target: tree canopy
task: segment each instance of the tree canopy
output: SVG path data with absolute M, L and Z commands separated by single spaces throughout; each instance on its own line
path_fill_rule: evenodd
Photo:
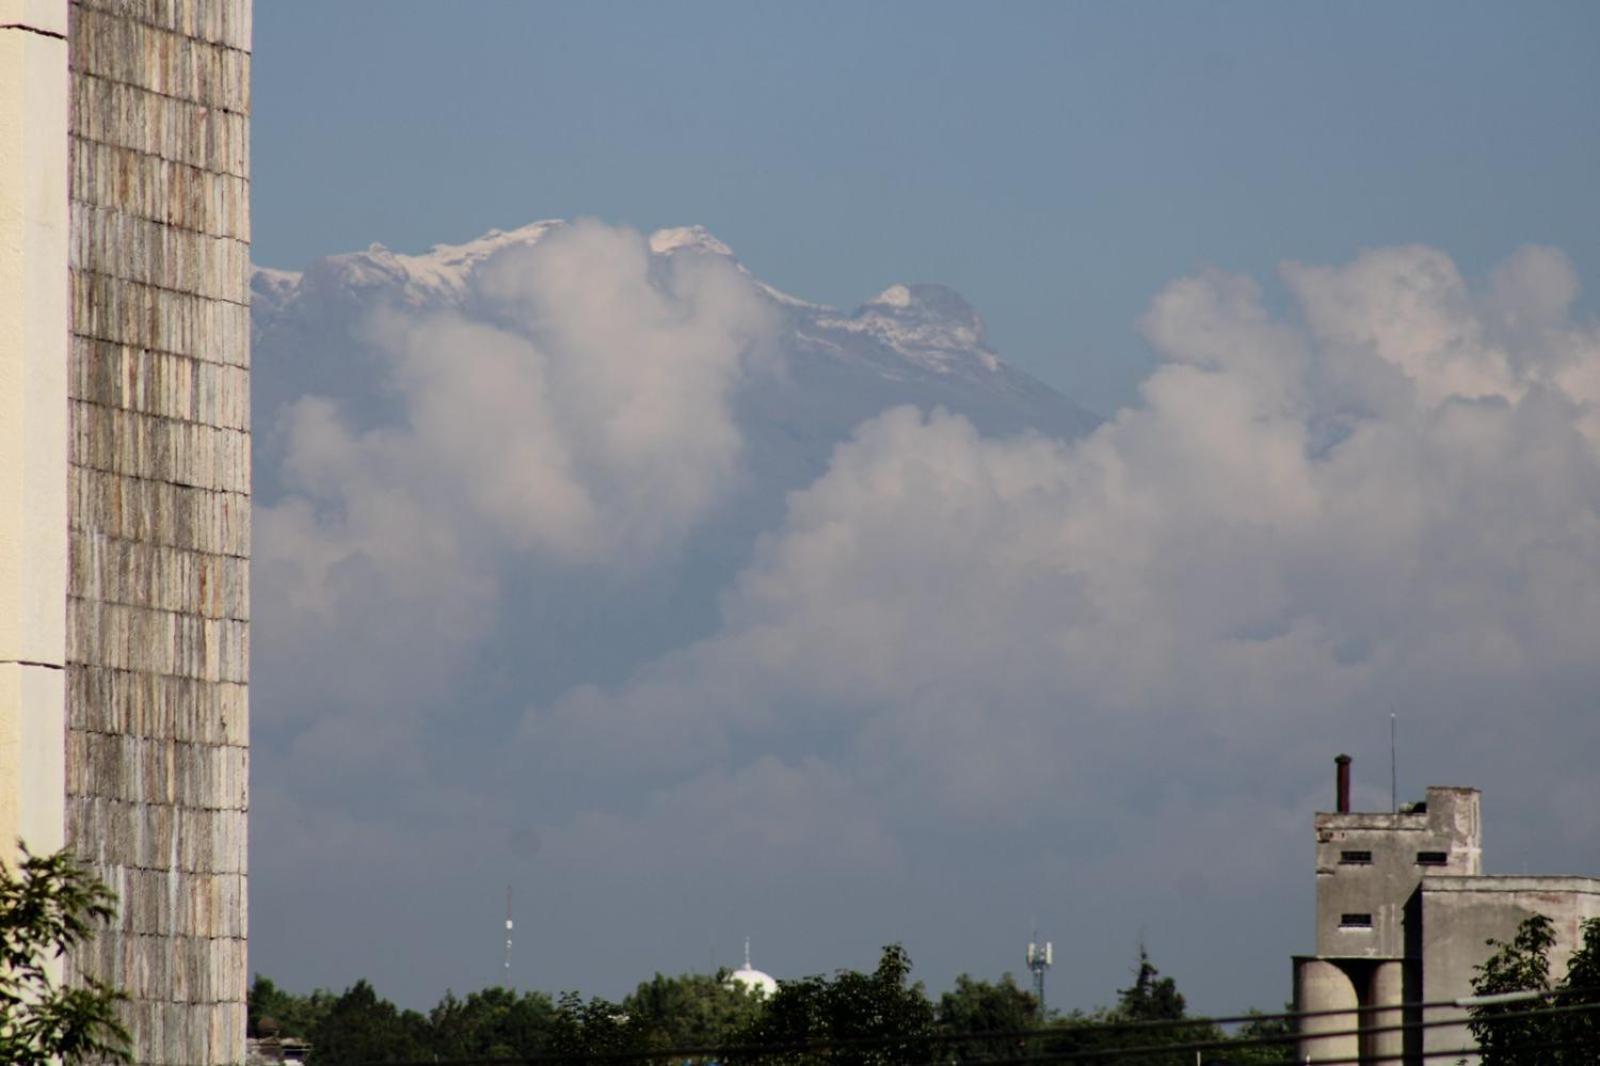
M 1186 1008 L 1185 998 L 1177 991 L 1174 979 L 1170 977 L 1161 977 L 1142 942 L 1139 947 L 1139 959 L 1134 982 L 1130 987 L 1119 990 L 1118 1014 L 1130 1021 L 1166 1021 L 1182 1019 Z
M 884 947 L 876 967 L 868 972 L 846 970 L 783 981 L 770 998 L 728 982 L 728 973 L 655 975 L 618 1002 L 568 992 L 553 1000 L 543 993 L 488 989 L 459 998 L 449 992 L 427 1015 L 398 1009 L 361 980 L 340 996 L 320 991 L 299 998 L 258 976 L 250 996 L 253 1028 L 271 1017 L 282 1034 L 310 1038 L 313 1066 L 412 1061 L 546 1057 L 573 1059 L 610 1054 L 701 1048 L 673 1058 L 678 1063 L 766 1066 L 874 1066 L 912 1062 L 954 1064 L 1085 1051 L 1147 1050 L 1114 1061 L 1152 1066 L 1193 1066 L 1194 1052 L 1164 1050 L 1196 1041 L 1227 1041 L 1217 1026 L 1185 1016 L 1186 1004 L 1173 979 L 1161 975 L 1142 946 L 1131 984 L 1110 1008 L 1042 1018 L 1037 1000 L 1008 974 L 993 983 L 963 974 L 935 1002 L 911 976 L 912 960 L 899 944 Z M 1207 1063 L 1289 1063 L 1292 1048 L 1288 1043 L 1207 1053 Z M 1244 1027 L 1237 1039 L 1284 1035 L 1282 1023 L 1264 1021 Z
M 899 944 L 884 947 L 876 970 L 868 974 L 843 969 L 831 977 L 815 976 L 781 983 L 776 994 L 743 1036 L 742 1043 L 776 1046 L 800 1044 L 828 1048 L 826 1062 L 855 1066 L 928 1061 L 932 1054 L 936 1015 L 921 984 L 910 982 L 911 958 Z M 802 1064 L 820 1061 L 810 1050 L 762 1055 L 761 1062 Z
M 764 1002 L 762 994 L 729 982 L 726 970 L 713 975 L 691 974 L 669 977 L 658 973 L 649 981 L 641 983 L 621 1004 L 621 1010 L 638 1028 L 639 1038 L 649 1046 L 658 1048 L 706 1046 L 723 1043 L 754 1028 L 760 1017 Z
M 73 947 L 88 940 L 115 912 L 116 896 L 66 850 L 43 856 L 33 855 L 19 841 L 16 868 L 0 860 L 0 1062 L 22 1066 L 39 1066 L 56 1061 L 72 1064 L 91 1058 L 128 1062 L 128 1034 L 116 1017 L 115 1008 L 122 995 L 94 978 L 82 978 L 80 987 L 63 987 L 52 976 L 51 960 L 65 955 Z
M 1558 982 L 1552 983 L 1550 954 L 1556 940 L 1553 922 L 1544 915 L 1534 914 L 1523 921 L 1510 941 L 1486 940 L 1486 945 L 1496 950 L 1474 970 L 1473 994 L 1483 996 L 1523 991 L 1549 993 L 1540 1000 L 1481 1005 L 1471 1009 L 1469 1026 L 1479 1045 L 1483 1066 L 1575 1066 L 1600 1061 L 1600 1009 L 1542 1013 L 1536 1011 L 1542 1005 L 1558 1008 L 1580 1008 L 1591 1005 L 1600 1008 L 1600 918 L 1583 922 L 1581 941 L 1568 962 L 1567 974 Z
M 994 1033 L 1012 1033 L 1036 1027 L 1040 1020 L 1039 1003 L 1033 994 L 1018 987 L 1012 975 L 1007 972 L 998 983 L 976 980 L 965 974 L 958 976 L 954 988 L 940 997 L 936 1013 L 937 1024 L 941 1032 L 955 1034 Z M 961 1062 L 1014 1056 L 1027 1052 L 1029 1041 L 1012 1036 L 960 1043 L 952 1046 L 952 1058 Z

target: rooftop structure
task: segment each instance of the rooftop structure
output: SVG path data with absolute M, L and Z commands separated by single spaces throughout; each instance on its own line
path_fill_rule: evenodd
M 1511 877 L 1483 875 L 1479 789 L 1430 785 L 1425 800 L 1388 812 L 1350 811 L 1350 758 L 1342 754 L 1336 761 L 1336 810 L 1316 813 L 1316 954 L 1294 958 L 1295 1009 L 1317 1011 L 1393 1006 L 1395 1010 L 1323 1017 L 1304 1020 L 1299 1061 L 1392 1061 L 1423 1063 L 1425 1054 L 1474 1046 L 1470 1032 L 1463 1024 L 1371 1034 L 1365 1037 L 1318 1035 L 1360 1027 L 1375 1028 L 1423 1021 L 1419 1012 L 1400 1005 L 1454 999 L 1471 994 L 1472 970 L 1490 954 L 1486 939 L 1509 940 L 1525 917 L 1538 913 L 1553 919 L 1558 939 L 1552 957 L 1553 977 L 1559 977 L 1579 940 L 1582 920 L 1600 916 L 1600 878 L 1569 876 Z M 1427 1022 L 1465 1015 L 1452 1007 L 1428 1011 Z

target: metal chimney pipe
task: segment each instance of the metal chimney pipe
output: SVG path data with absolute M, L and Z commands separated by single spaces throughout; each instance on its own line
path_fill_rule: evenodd
M 1350 767 L 1352 760 L 1348 754 L 1341 754 L 1336 757 L 1336 812 L 1341 813 L 1348 813 L 1350 809 Z

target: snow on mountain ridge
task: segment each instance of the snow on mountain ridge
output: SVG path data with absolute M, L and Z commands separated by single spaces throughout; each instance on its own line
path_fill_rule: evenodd
M 727 245 L 701 225 L 660 228 L 646 238 L 651 255 L 708 254 L 728 259 L 783 311 L 801 349 L 872 366 L 875 372 L 895 380 L 913 372 L 1012 392 L 1033 390 L 1039 384 L 1008 366 L 988 345 L 983 317 L 956 291 L 937 284 L 893 284 L 852 311 L 804 301 L 753 277 Z M 462 309 L 472 300 L 472 274 L 486 261 L 510 247 L 533 245 L 570 223 L 549 218 L 509 230 L 492 229 L 478 238 L 458 244 L 438 244 L 418 255 L 394 252 L 381 244 L 316 260 L 302 273 L 257 267 L 251 277 L 260 327 L 293 318 L 293 305 L 357 308 L 375 299 L 421 309 L 432 307 Z
M 500 250 L 516 244 L 535 244 L 552 231 L 568 225 L 564 220 L 548 219 L 534 222 L 509 231 L 493 228 L 479 238 L 460 244 L 438 244 L 422 255 L 413 258 L 418 261 L 427 261 L 441 270 L 468 270 L 478 265 Z
M 818 310 L 833 310 L 827 306 L 800 299 L 754 277 L 729 246 L 724 243 L 702 225 L 658 229 L 651 234 L 648 241 L 652 254 L 662 256 L 688 252 L 716 255 L 729 259 L 739 271 L 752 279 L 760 291 L 775 302 L 788 308 Z
M 1004 362 L 988 347 L 984 321 L 965 299 L 948 287 L 934 284 L 892 285 L 849 315 L 828 314 L 816 316 L 815 323 L 819 328 L 869 336 L 936 373 L 948 373 L 975 360 L 990 372 L 999 372 Z
M 653 254 L 664 255 L 677 251 L 692 250 L 734 258 L 733 250 L 702 226 L 694 225 L 685 227 L 662 228 L 652 233 L 649 239 L 649 246 Z
M 722 243 L 697 226 L 658 231 L 645 239 L 658 265 L 676 256 L 713 255 L 737 267 L 772 306 L 783 372 L 748 376 L 734 394 L 738 422 L 746 439 L 746 463 L 762 503 L 747 516 L 750 533 L 778 520 L 786 492 L 805 486 L 825 469 L 834 448 L 864 421 L 895 405 L 961 413 L 986 435 L 1033 431 L 1068 440 L 1090 431 L 1100 420 L 1042 382 L 1004 362 L 987 345 L 982 318 L 958 293 L 939 285 L 893 285 L 852 311 L 797 300 L 751 276 Z M 381 247 L 318 259 L 301 274 L 259 267 L 252 274 L 253 406 L 263 426 L 271 426 L 301 397 L 314 394 L 334 402 L 355 427 L 373 430 L 408 418 L 396 390 L 383 386 L 392 354 L 370 327 L 376 314 L 387 310 L 421 326 L 440 313 L 498 329 L 521 330 L 526 324 L 507 317 L 473 277 L 482 264 L 519 246 L 532 246 L 568 224 L 550 220 L 409 256 Z M 269 498 L 282 460 L 283 438 L 265 432 L 259 439 L 258 481 Z
M 563 220 L 547 218 L 510 230 L 493 229 L 475 239 L 457 244 L 437 244 L 420 254 L 399 253 L 378 242 L 361 251 L 336 254 L 317 259 L 303 273 L 256 266 L 251 284 L 263 309 L 274 310 L 314 291 L 324 297 L 385 289 L 405 304 L 419 307 L 433 304 L 458 305 L 466 298 L 472 273 L 494 255 L 514 245 L 534 245 L 552 232 L 570 224 Z M 964 333 L 924 329 L 920 335 L 902 328 L 892 328 L 863 311 L 877 307 L 909 309 L 926 302 L 927 286 L 892 285 L 851 316 L 835 308 L 796 297 L 752 276 L 752 280 L 769 299 L 793 313 L 818 317 L 817 326 L 874 334 L 887 343 L 907 342 L 925 347 L 954 348 L 962 346 Z M 729 259 L 743 274 L 750 275 L 731 248 L 701 225 L 660 228 L 647 237 L 652 255 L 667 256 L 683 253 L 711 254 Z M 958 295 L 954 302 L 965 316 L 972 311 Z M 927 307 L 920 318 L 929 319 Z
M 337 254 L 318 259 L 303 273 L 255 267 L 252 287 L 279 302 L 287 301 L 302 281 L 309 281 L 312 288 L 394 289 L 406 304 L 421 306 L 437 302 L 458 302 L 466 297 L 472 272 L 493 256 L 512 246 L 536 244 L 550 233 L 570 224 L 564 220 L 547 218 L 510 230 L 492 229 L 476 239 L 457 244 L 437 244 L 421 254 L 398 253 L 376 241 L 363 251 Z M 732 250 L 702 226 L 662 228 L 649 236 L 651 254 L 664 256 L 680 252 L 698 252 L 734 258 Z M 771 289 L 768 293 L 781 302 L 798 306 L 805 303 Z
M 871 300 L 867 301 L 867 306 L 878 305 L 903 308 L 910 306 L 912 297 L 909 287 L 903 284 L 895 284 L 886 289 Z
M 477 239 L 459 244 L 437 244 L 424 253 L 413 255 L 395 252 L 378 242 L 364 251 L 334 255 L 317 260 L 306 272 L 306 278 L 324 284 L 361 289 L 390 287 L 399 289 L 404 301 L 414 305 L 460 300 L 466 295 L 470 276 L 478 266 L 508 246 L 535 244 L 551 231 L 567 224 L 560 220 L 542 220 L 508 231 L 492 229 Z

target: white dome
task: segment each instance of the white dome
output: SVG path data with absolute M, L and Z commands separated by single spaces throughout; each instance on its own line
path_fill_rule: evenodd
M 744 945 L 744 961 L 743 966 L 729 974 L 724 983 L 726 987 L 732 988 L 736 984 L 746 991 L 759 991 L 764 997 L 770 998 L 777 992 L 778 982 L 765 972 L 755 969 L 751 963 L 750 940 L 747 936 Z
M 724 983 L 731 988 L 736 983 L 747 991 L 758 991 L 768 998 L 777 992 L 778 983 L 773 977 L 748 965 L 731 972 Z

